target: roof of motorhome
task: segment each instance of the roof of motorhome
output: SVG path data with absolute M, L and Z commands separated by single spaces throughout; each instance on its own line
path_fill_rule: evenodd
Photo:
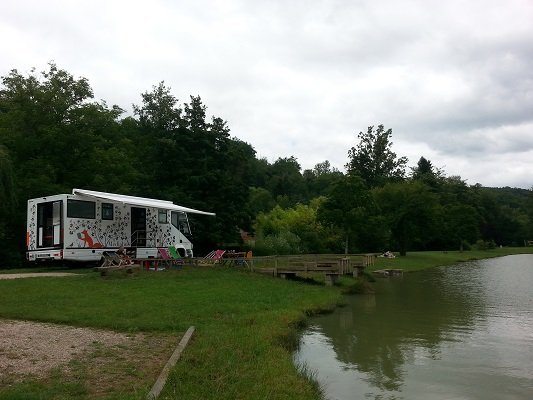
M 117 194 L 102 192 L 80 189 L 73 189 L 72 194 L 96 198 L 108 200 L 136 206 L 143 206 L 190 213 L 215 216 L 215 213 L 207 212 L 177 205 L 170 201 L 154 199 L 139 197 Z

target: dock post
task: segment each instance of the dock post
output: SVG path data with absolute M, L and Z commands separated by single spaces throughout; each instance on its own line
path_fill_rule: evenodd
M 337 280 L 338 279 L 338 275 L 336 274 L 325 274 L 325 285 L 328 286 L 333 286 Z

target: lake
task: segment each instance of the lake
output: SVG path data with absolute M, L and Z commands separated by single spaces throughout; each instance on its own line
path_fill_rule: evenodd
M 294 356 L 296 365 L 305 365 L 322 386 L 326 399 L 406 399 L 496 399 L 500 400 L 533 399 L 533 255 L 516 255 L 465 263 L 407 274 L 402 278 L 376 278 L 375 294 L 346 296 L 347 305 L 330 314 L 312 318 L 309 327 L 302 335 L 299 349 Z

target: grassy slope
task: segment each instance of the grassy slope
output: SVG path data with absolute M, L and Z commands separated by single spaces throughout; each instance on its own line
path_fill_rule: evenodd
M 298 374 L 292 363 L 290 345 L 296 336 L 296 326 L 305 318 L 305 310 L 318 310 L 334 307 L 341 299 L 337 289 L 272 279 L 257 275 L 222 269 L 190 269 L 181 272 L 143 273 L 137 277 L 104 279 L 94 274 L 71 278 L 43 278 L 0 281 L 0 317 L 63 323 L 72 325 L 108 328 L 123 331 L 155 331 L 182 334 L 191 324 L 197 328 L 194 338 L 171 375 L 161 398 L 206 399 L 241 399 L 262 398 L 313 399 L 317 397 L 317 390 Z M 0 398 L 56 398 L 69 397 L 60 387 L 55 391 L 37 394 L 31 392 L 43 388 L 21 385 L 18 389 L 0 390 Z

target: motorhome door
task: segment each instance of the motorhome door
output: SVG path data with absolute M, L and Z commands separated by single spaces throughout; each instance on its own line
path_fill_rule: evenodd
M 146 208 L 132 207 L 131 210 L 131 242 L 133 247 L 146 247 Z
M 61 247 L 63 240 L 61 232 L 62 220 L 62 201 L 58 201 L 41 203 L 37 204 L 37 248 Z

